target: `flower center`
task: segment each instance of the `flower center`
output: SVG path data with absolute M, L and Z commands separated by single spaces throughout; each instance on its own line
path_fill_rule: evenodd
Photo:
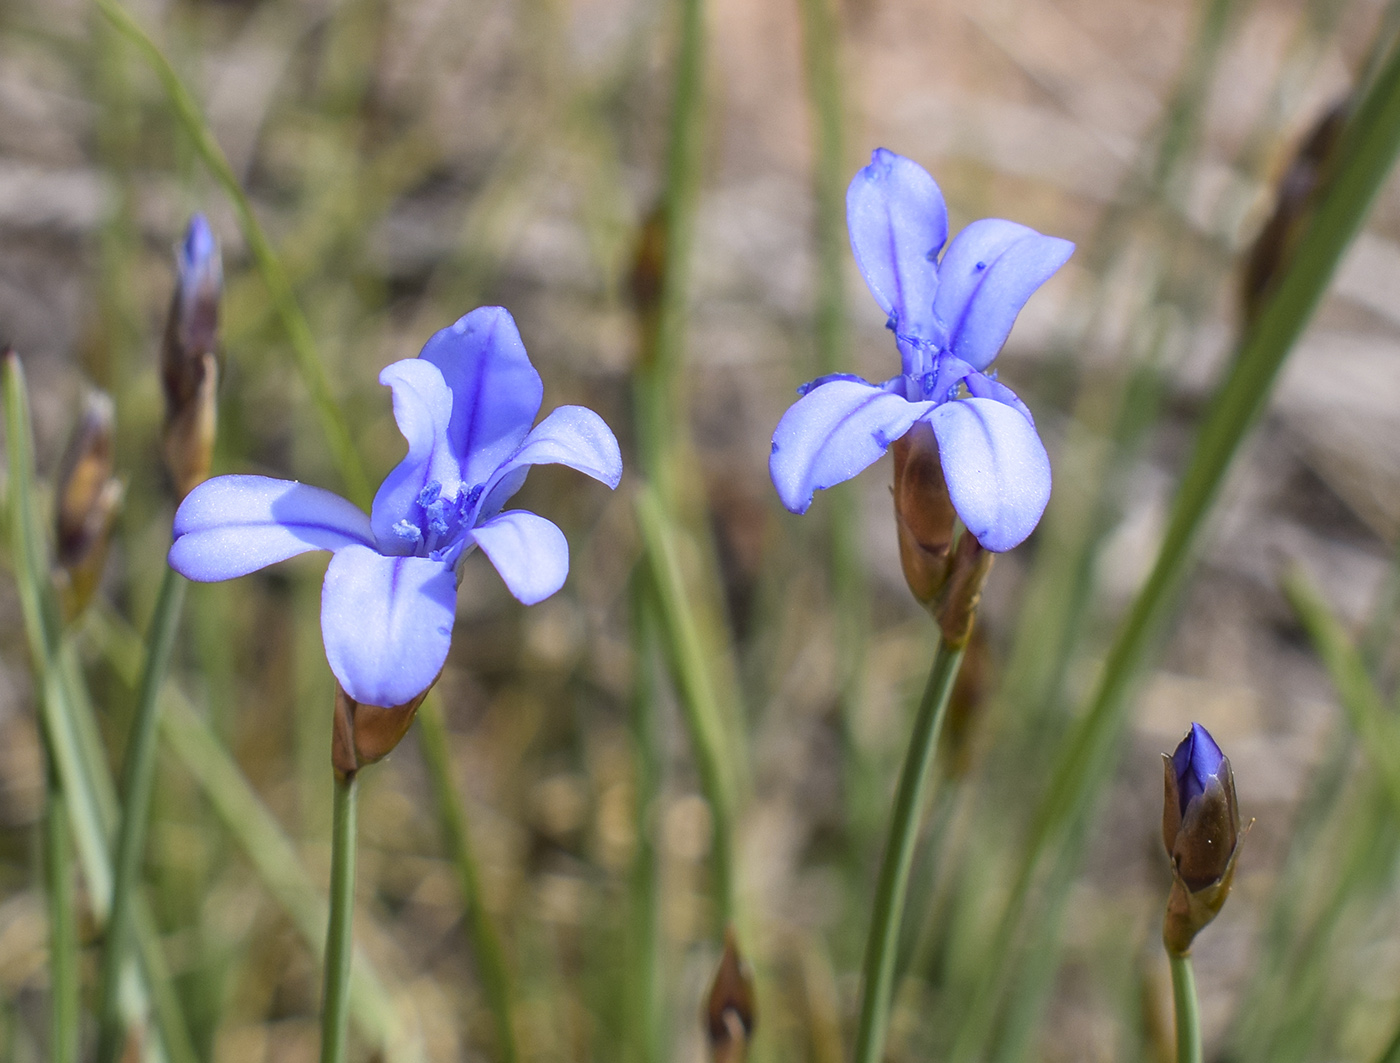
M 453 564 L 463 545 L 464 531 L 470 527 L 485 485 L 477 484 L 462 492 L 460 488 L 444 495 L 440 481 L 431 480 L 422 490 L 413 506 L 410 516 L 399 521 L 393 527 L 394 534 L 407 544 L 412 544 L 414 555 Z

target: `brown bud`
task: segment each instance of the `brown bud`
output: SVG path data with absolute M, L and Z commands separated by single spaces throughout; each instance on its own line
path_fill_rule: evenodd
M 756 1004 L 752 975 L 738 948 L 734 928 L 726 927 L 724 951 L 710 991 L 704 1016 L 713 1063 L 744 1063 L 756 1025 Z
M 218 246 L 203 217 L 195 215 L 177 252 L 177 282 L 166 327 L 162 352 L 162 376 L 166 400 L 166 417 L 163 438 L 164 458 L 180 500 L 209 475 L 216 425 L 216 395 L 218 379 L 218 322 L 222 285 L 222 273 Z
M 332 764 L 338 776 L 349 779 L 362 767 L 380 760 L 394 749 L 408 731 L 419 707 L 431 689 L 431 685 L 406 704 L 393 707 L 381 707 L 356 702 L 337 682 L 335 699 L 331 754 Z
M 1276 280 L 1288 266 L 1320 192 L 1330 177 L 1331 167 L 1351 110 L 1351 99 L 1350 94 L 1331 106 L 1318 121 L 1298 150 L 1278 184 L 1274 210 L 1250 250 L 1241 278 L 1241 299 L 1246 321 L 1253 321 L 1260 311 Z
M 957 517 L 942 472 L 937 442 L 930 425 L 920 422 L 890 446 L 894 461 L 894 480 L 893 495 L 901 562 L 906 580 L 917 601 L 929 608 L 936 599 L 948 581 L 950 556 Z
M 661 304 L 665 288 L 666 258 L 668 237 L 667 218 L 664 204 L 658 204 L 646 218 L 638 235 L 631 274 L 629 279 L 632 298 L 640 332 L 641 357 L 644 363 L 654 359 Z
M 941 628 L 944 642 L 953 649 L 965 646 L 970 636 L 978 605 L 996 555 L 985 549 L 971 533 L 965 530 L 959 538 L 952 558 L 946 591 L 935 613 Z
M 57 574 L 65 617 L 70 620 L 77 616 L 90 600 L 101 577 L 110 531 L 124 490 L 114 475 L 114 451 L 113 442 L 114 410 L 111 398 L 101 391 L 89 392 L 63 459 L 57 487 L 56 538 Z

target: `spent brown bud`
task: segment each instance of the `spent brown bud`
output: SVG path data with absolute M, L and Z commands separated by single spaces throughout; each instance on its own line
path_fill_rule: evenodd
M 357 702 L 337 682 L 334 710 L 331 757 L 334 770 L 341 778 L 350 778 L 361 768 L 381 759 L 392 751 L 407 733 L 421 704 L 431 689 L 431 685 L 404 705 L 389 707 L 374 706 Z
M 901 562 L 907 584 L 917 600 L 930 608 L 946 586 L 957 515 L 951 501 L 942 471 L 937 441 L 929 424 L 920 422 L 890 446 L 894 463 L 893 497 Z
M 202 215 L 194 215 L 177 252 L 177 283 L 168 317 L 162 351 L 162 377 L 166 400 L 166 416 L 163 437 L 164 455 L 178 498 L 182 499 L 209 475 L 216 427 L 216 396 L 218 380 L 218 318 L 223 283 L 219 247 Z
M 738 948 L 734 929 L 730 925 L 725 932 L 725 947 L 709 993 L 704 1018 L 713 1063 L 742 1063 L 747 1057 L 757 1018 L 754 986 L 751 972 Z
M 1322 190 L 1330 179 L 1333 161 L 1351 112 L 1352 97 L 1348 95 L 1331 106 L 1318 121 L 1300 146 L 1278 184 L 1274 209 L 1249 252 L 1241 278 L 1241 298 L 1245 319 L 1248 323 L 1257 317 L 1275 282 L 1291 262 L 1297 244 Z
M 111 398 L 101 391 L 90 391 L 84 399 L 83 408 L 64 455 L 57 486 L 56 527 L 56 574 L 65 617 L 71 621 L 87 606 L 101 578 L 110 532 L 124 491 L 121 482 L 114 477 L 114 408 Z

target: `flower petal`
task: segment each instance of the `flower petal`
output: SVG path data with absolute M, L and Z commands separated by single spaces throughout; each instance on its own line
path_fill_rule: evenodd
M 934 304 L 935 316 L 947 330 L 949 351 L 981 370 L 994 359 L 1009 335 L 1017 315 L 1029 297 L 1067 261 L 1075 247 L 1070 241 L 1043 235 L 1023 225 L 1000 219 L 984 219 L 968 225 L 953 239 L 939 267 L 940 284 Z
M 513 595 L 525 605 L 533 605 L 551 596 L 561 588 L 568 574 L 569 550 L 566 538 L 558 527 L 546 519 L 528 511 L 512 510 L 500 514 L 472 530 L 471 536 L 495 567 Z
M 225 475 L 208 480 L 196 487 L 185 499 L 176 513 L 173 529 L 175 540 L 169 552 L 170 566 L 191 580 L 207 582 L 234 578 L 310 550 L 337 550 L 352 544 L 373 544 L 369 520 L 358 507 L 329 491 L 296 482 L 249 475 Z
M 971 395 L 1000 402 L 1009 406 L 1021 413 L 1034 428 L 1035 422 L 1030 410 L 1010 388 L 984 374 L 975 371 L 962 378 Z
M 449 434 L 453 451 L 461 464 L 463 482 L 470 486 L 483 483 L 516 449 L 528 434 L 540 407 L 543 394 L 542 379 L 531 364 L 512 316 L 502 307 L 480 307 L 434 335 L 424 347 L 419 357 L 437 366 L 454 396 Z
M 489 516 L 502 507 L 510 495 L 494 489 L 509 479 L 512 495 L 524 481 L 509 474 L 533 465 L 546 464 L 562 464 L 584 473 L 614 489 L 621 479 L 622 465 L 619 445 L 612 431 L 597 413 L 582 406 L 563 406 L 555 409 L 529 433 L 519 449 L 493 474 L 481 511 Z
M 448 437 L 449 423 L 455 401 L 438 367 L 421 359 L 405 359 L 387 366 L 378 377 L 381 384 L 392 388 L 395 420 L 408 443 L 408 454 L 382 483 L 375 496 L 370 519 L 379 549 L 385 554 L 402 555 L 415 553 L 419 540 L 395 532 L 395 527 L 404 521 L 416 528 L 424 517 L 419 500 L 425 486 L 436 480 L 444 496 L 453 497 L 461 484 L 462 473 Z
M 857 263 L 878 303 L 892 319 L 896 332 L 938 342 L 932 304 L 939 282 L 935 260 L 947 237 L 947 214 L 942 194 L 933 178 L 918 163 L 882 148 L 875 151 L 870 164 L 858 172 L 847 191 L 848 230 Z M 906 373 L 918 373 L 920 367 L 906 367 Z
M 1047 454 L 1034 428 L 1015 408 L 992 399 L 973 398 L 944 403 L 926 417 L 937 437 L 942 465 L 952 502 L 964 524 L 987 550 L 998 552 L 1009 550 L 1024 540 L 1037 525 L 1050 496 L 1051 472 Z
M 892 442 L 905 434 L 912 424 L 936 405 L 932 402 L 911 402 L 899 395 L 863 381 L 834 380 L 812 390 L 786 411 L 775 431 L 770 456 L 770 474 L 783 505 L 794 513 L 805 513 L 816 491 L 847 480 L 878 459 Z
M 451 566 L 425 558 L 386 556 L 369 547 L 354 545 L 335 552 L 323 583 L 321 620 L 324 645 L 331 670 L 347 693 L 361 703 L 390 708 L 405 704 L 431 686 L 444 665 L 449 649 L 456 602 L 456 581 Z

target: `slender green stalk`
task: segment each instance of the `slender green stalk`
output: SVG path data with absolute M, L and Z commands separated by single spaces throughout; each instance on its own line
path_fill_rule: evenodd
M 1089 709 L 1066 739 L 1038 814 L 988 964 L 988 975 L 980 986 L 951 1057 L 960 1063 L 975 1056 L 1019 952 L 1012 947 L 1047 857 L 1081 845 L 1087 832 L 1079 828 L 1111 772 L 1135 681 L 1165 627 L 1191 566 L 1197 541 L 1239 447 L 1266 403 L 1277 372 L 1320 301 L 1343 252 L 1359 229 L 1400 147 L 1400 53 L 1395 53 L 1362 105 L 1341 146 L 1336 175 L 1300 239 L 1294 257 L 1242 344 L 1206 415 L 1176 497 L 1158 557 L 1108 655 Z M 1058 888 L 1068 889 L 1068 877 Z
M 353 950 L 352 921 L 354 899 L 358 773 L 336 778 L 333 810 L 330 909 L 324 961 L 324 977 L 322 1015 L 321 1063 L 341 1063 L 345 1060 L 348 1038 L 351 970 Z
M 51 1063 L 77 1063 L 80 1016 L 77 942 L 67 805 L 58 769 L 46 747 L 46 800 L 44 812 L 43 867 L 49 929 L 50 1019 L 49 1056 Z
M 715 692 L 698 625 L 688 598 L 673 533 L 656 492 L 644 487 L 637 495 L 636 506 L 650 582 L 656 597 L 657 613 L 664 634 L 663 647 L 678 688 L 679 698 L 713 825 L 713 848 L 718 904 L 722 921 L 734 919 L 735 891 L 733 860 L 732 815 L 736 804 L 733 766 L 726 756 L 736 745 L 725 741 L 722 711 Z
M 105 939 L 98 1009 L 99 1027 L 98 1063 L 113 1063 L 123 1051 L 124 1027 L 119 1012 L 118 993 L 122 970 L 127 961 L 132 927 L 132 898 L 139 891 L 140 871 L 153 786 L 157 742 L 160 692 L 169 664 L 180 619 L 186 580 L 166 566 L 151 623 L 149 649 L 125 757 L 121 801 L 123 812 L 118 834 L 114 866 L 112 905 Z
M 146 59 L 163 85 L 178 122 L 183 126 L 201 160 L 231 200 L 247 245 L 290 341 L 296 366 L 308 391 L 350 499 L 367 506 L 373 492 L 357 452 L 347 422 L 335 398 L 311 330 L 280 261 L 227 160 L 194 99 L 162 51 L 117 0 L 93 0 L 98 8 Z
M 963 647 L 953 648 L 940 639 L 928 680 L 917 714 L 897 787 L 885 851 L 879 875 L 863 968 L 863 992 L 853 1063 L 881 1063 L 893 988 L 896 955 L 911 865 L 932 764 L 950 695 L 963 657 Z
M 477 967 L 496 1027 L 500 1059 L 507 1063 L 514 1063 L 520 1057 L 515 1034 L 514 993 L 504 948 L 495 924 L 485 906 L 479 866 L 470 834 L 466 811 L 453 780 L 447 730 L 436 698 L 430 694 L 418 711 L 419 742 L 427 767 L 442 830 L 456 871 L 471 934 Z
M 1202 1063 L 1201 1035 L 1197 995 L 1192 964 L 1189 955 L 1169 954 L 1172 980 L 1176 1039 L 1176 1063 Z

